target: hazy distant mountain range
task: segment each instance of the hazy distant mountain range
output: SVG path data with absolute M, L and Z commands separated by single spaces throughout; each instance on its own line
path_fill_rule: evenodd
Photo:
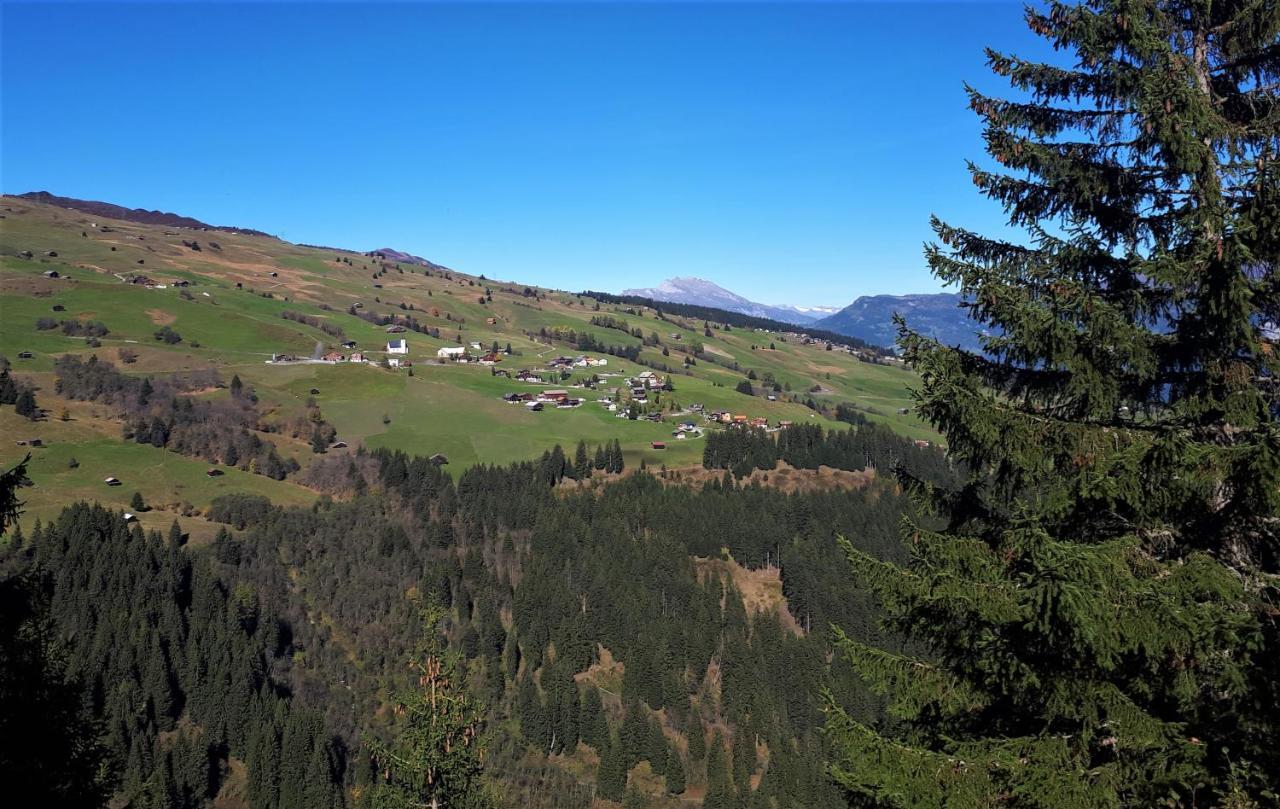
M 625 289 L 621 294 L 637 296 L 659 301 L 693 304 L 723 309 L 749 315 L 803 325 L 808 325 L 837 312 L 837 307 L 808 307 L 789 305 L 772 305 L 755 302 L 706 280 L 694 277 L 675 277 L 664 281 L 655 288 Z
M 948 345 L 958 345 L 971 350 L 980 350 L 979 335 L 981 326 L 968 317 L 966 310 L 960 306 L 961 296 L 955 293 L 935 293 L 937 294 L 881 295 L 859 297 L 853 303 L 836 313 L 817 322 L 815 326 L 883 346 L 892 346 L 897 340 L 897 330 L 892 318 L 895 313 L 901 314 L 915 332 L 935 338 Z
M 622 294 L 639 296 L 655 300 L 702 305 L 831 331 L 863 340 L 874 345 L 893 346 L 898 335 L 892 319 L 895 313 L 902 314 L 914 330 L 952 345 L 958 344 L 969 349 L 979 349 L 977 326 L 960 306 L 961 295 L 952 293 L 862 296 L 845 308 L 762 304 L 748 299 L 706 280 L 692 277 L 678 277 L 665 280 L 656 287 L 624 290 Z

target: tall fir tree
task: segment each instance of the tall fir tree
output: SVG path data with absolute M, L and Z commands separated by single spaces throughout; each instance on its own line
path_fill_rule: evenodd
M 937 221 L 927 258 L 937 278 L 960 287 L 972 317 L 987 330 L 982 353 L 960 351 L 900 328 L 905 357 L 919 371 L 918 412 L 944 434 L 952 457 L 971 471 L 958 491 L 942 491 L 903 476 L 940 519 L 905 523 L 911 562 L 900 568 L 844 545 L 855 571 L 878 591 L 894 628 L 915 641 L 918 659 L 861 644 L 838 632 L 842 653 L 889 701 L 892 733 L 865 727 L 828 698 L 831 771 L 841 785 L 872 804 L 890 806 L 1120 807 L 1273 805 L 1280 764 L 1276 615 L 1280 512 L 1280 430 L 1277 426 L 1275 324 L 1280 322 L 1280 16 L 1274 0 L 1091 0 L 1027 10 L 1029 27 L 1069 57 L 1063 67 L 989 51 L 989 65 L 1018 91 L 1018 101 L 969 92 L 973 109 L 985 120 L 987 149 L 1003 170 L 971 166 L 974 183 L 1029 234 L 1022 244 L 988 237 Z
M 50 582 L 45 572 L 8 573 L 0 577 L 0 776 L 20 802 L 74 809 L 104 806 L 115 786 L 109 755 L 102 742 L 103 729 L 82 703 L 83 683 L 69 675 L 49 612 Z M 29 455 L 16 465 L 0 473 L 0 538 L 19 547 L 25 541 L 19 531 L 8 537 L 5 531 L 16 522 L 23 504 L 17 492 L 31 482 L 26 473 Z
M 615 741 L 610 740 L 605 743 L 603 749 L 600 753 L 600 759 L 597 772 L 597 792 L 599 796 L 611 801 L 620 801 L 623 797 L 627 783 L 628 767 L 623 753 L 619 744 Z
M 686 787 L 686 775 L 683 764 L 678 751 L 675 747 L 668 747 L 667 758 L 664 766 L 665 782 L 667 792 L 673 795 L 683 793 Z
M 34 394 L 30 388 L 22 388 L 18 393 L 15 400 L 15 414 L 25 417 L 33 421 L 38 420 L 40 416 L 40 410 L 37 404 Z
M 484 707 L 467 692 L 461 662 L 456 654 L 444 649 L 437 635 L 444 611 L 434 604 L 424 609 L 422 639 L 409 665 L 418 678 L 415 688 L 397 697 L 395 736 L 393 743 L 372 742 L 371 749 L 382 776 L 369 792 L 369 805 L 377 809 L 407 809 L 411 807 L 488 807 L 494 805 L 483 780 L 484 737 L 483 732 Z
M 738 801 L 728 769 L 723 739 L 716 731 L 707 752 L 706 789 L 703 809 L 733 809 Z
M 579 441 L 575 451 L 574 469 L 577 479 L 582 480 L 590 478 L 593 470 L 593 465 L 586 446 L 585 441 Z

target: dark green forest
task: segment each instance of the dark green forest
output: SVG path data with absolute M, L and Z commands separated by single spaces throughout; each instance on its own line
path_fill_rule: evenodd
M 146 533 L 116 511 L 82 502 L 0 545 L 0 779 L 31 805 L 326 807 L 621 807 L 1059 809 L 1166 807 L 1256 809 L 1280 805 L 1280 272 L 1280 11 L 1273 0 L 1092 0 L 1027 9 L 1026 23 L 1065 58 L 1053 65 L 989 50 L 990 69 L 1012 86 L 1009 100 L 967 88 L 995 166 L 970 165 L 973 181 L 1027 237 L 1015 243 L 936 220 L 926 259 L 938 279 L 957 288 L 984 335 L 980 353 L 942 344 L 899 323 L 902 357 L 919 375 L 916 410 L 944 436 L 946 452 L 907 441 L 843 409 L 850 431 L 729 429 L 709 434 L 699 479 L 626 469 L 617 442 L 451 475 L 429 459 L 383 450 L 319 456 L 300 477 L 325 495 L 311 508 L 281 508 L 258 496 L 226 495 L 213 504 L 217 538 L 196 548 L 179 530 Z M 224 463 L 261 459 L 263 474 L 292 474 L 269 443 L 248 443 L 257 418 L 251 390 L 227 405 L 191 405 L 180 376 L 160 383 L 69 360 L 58 367 L 62 393 L 116 408 L 131 439 Z M 784 492 L 754 480 L 781 461 L 800 469 L 876 470 L 858 490 Z M 22 465 L 0 476 L 0 528 L 21 512 Z
M 352 496 L 306 509 L 282 509 L 256 496 L 224 496 L 210 514 L 228 525 L 208 547 L 189 548 L 179 530 L 147 534 L 114 512 L 88 503 L 68 508 L 57 521 L 11 538 L 2 563 L 38 600 L 103 752 L 99 776 L 132 806 L 200 806 L 227 788 L 242 788 L 250 805 L 270 807 L 358 805 L 385 781 L 375 751 L 397 738 L 390 694 L 413 685 L 404 664 L 425 632 L 456 656 L 458 686 L 481 706 L 486 732 L 485 788 L 503 805 L 588 806 L 594 797 L 663 806 L 664 796 L 699 795 L 708 807 L 843 806 L 840 790 L 825 776 L 820 693 L 828 686 L 866 722 L 881 721 L 881 703 L 842 664 L 830 665 L 832 623 L 868 642 L 893 643 L 879 628 L 876 603 L 837 565 L 840 535 L 879 559 L 905 560 L 896 525 L 906 501 L 888 482 L 862 491 L 787 495 L 765 487 L 739 485 L 730 473 L 699 487 L 673 484 L 641 471 L 596 490 L 567 491 L 555 484 L 578 474 L 574 461 L 557 449 L 536 462 L 469 469 L 456 480 L 426 459 L 382 451 L 355 456 L 332 485 Z M 787 605 L 749 613 L 727 560 L 746 569 L 776 568 Z M 833 434 L 806 438 L 817 449 L 850 440 Z M 917 449 L 904 439 L 894 439 L 901 454 Z

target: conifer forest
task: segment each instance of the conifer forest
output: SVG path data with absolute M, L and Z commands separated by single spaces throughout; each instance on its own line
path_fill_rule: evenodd
M 803 338 L 812 356 L 860 351 L 871 373 L 911 373 L 909 409 L 854 405 L 824 370 L 793 390 L 773 330 L 774 319 L 675 301 L 639 329 L 647 297 L 582 292 L 577 332 L 550 322 L 526 329 L 525 365 L 539 346 L 608 355 L 585 374 L 556 376 L 542 398 L 519 394 L 495 338 L 467 401 L 544 425 L 574 407 L 597 407 L 606 426 L 500 463 L 418 452 L 412 442 L 361 443 L 348 424 L 399 427 L 403 409 L 330 404 L 328 384 L 289 381 L 297 409 L 283 410 L 271 389 L 211 364 L 163 370 L 136 351 L 62 353 L 33 373 L 16 358 L 0 367 L 0 416 L 36 436 L 57 402 L 113 428 L 86 446 L 195 467 L 197 480 L 224 485 L 205 507 L 155 519 L 152 489 L 140 482 L 126 511 L 89 495 L 30 514 L 42 442 L 20 434 L 21 456 L 0 475 L 0 780 L 14 806 L 132 809 L 642 809 L 1263 809 L 1280 805 L 1280 7 L 1275 0 L 1046 0 L 1025 8 L 972 6 L 971 14 L 1019 15 L 1050 57 L 1032 60 L 991 41 L 984 75 L 964 88 L 987 150 L 968 165 L 973 194 L 1003 213 L 1007 227 L 978 233 L 937 212 L 921 263 L 960 300 L 982 343 L 966 349 L 916 330 L 909 310 L 896 318 L 897 345 L 880 350 L 815 326 Z M 352 306 L 350 321 L 377 334 L 440 339 L 427 310 L 384 316 Z M 48 339 L 109 340 L 119 318 L 40 321 Z M 672 317 L 711 341 L 745 333 L 750 359 L 678 344 Z M 315 327 L 332 340 L 349 336 L 328 317 L 293 302 L 269 328 Z M 686 406 L 695 398 L 789 409 L 777 424 Z M 599 388 L 621 361 L 648 368 L 609 399 Z M 485 280 L 458 294 L 501 329 Z M 377 380 L 431 376 L 421 361 L 379 369 Z M 425 381 L 442 420 L 452 387 Z M 527 287 L 513 295 L 532 314 L 544 293 Z

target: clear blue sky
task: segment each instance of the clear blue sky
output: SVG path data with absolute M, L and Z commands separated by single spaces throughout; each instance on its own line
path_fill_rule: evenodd
M 3 2 L 0 187 L 6 194 L 34 190 L 178 212 L 212 222 L 258 228 L 294 241 L 364 249 L 387 246 L 414 252 L 467 272 L 570 289 L 649 286 L 672 275 L 699 275 L 763 302 L 844 305 L 860 294 L 922 292 L 939 289 L 920 257 L 931 211 L 959 224 L 990 228 L 1004 221 L 998 210 L 975 194 L 963 160 L 982 157 L 979 125 L 965 106 L 963 80 L 989 90 L 1003 86 L 984 67 L 983 45 L 1043 56 L 1046 46 L 1026 31 L 1018 3 L 676 4 L 23 4 Z

